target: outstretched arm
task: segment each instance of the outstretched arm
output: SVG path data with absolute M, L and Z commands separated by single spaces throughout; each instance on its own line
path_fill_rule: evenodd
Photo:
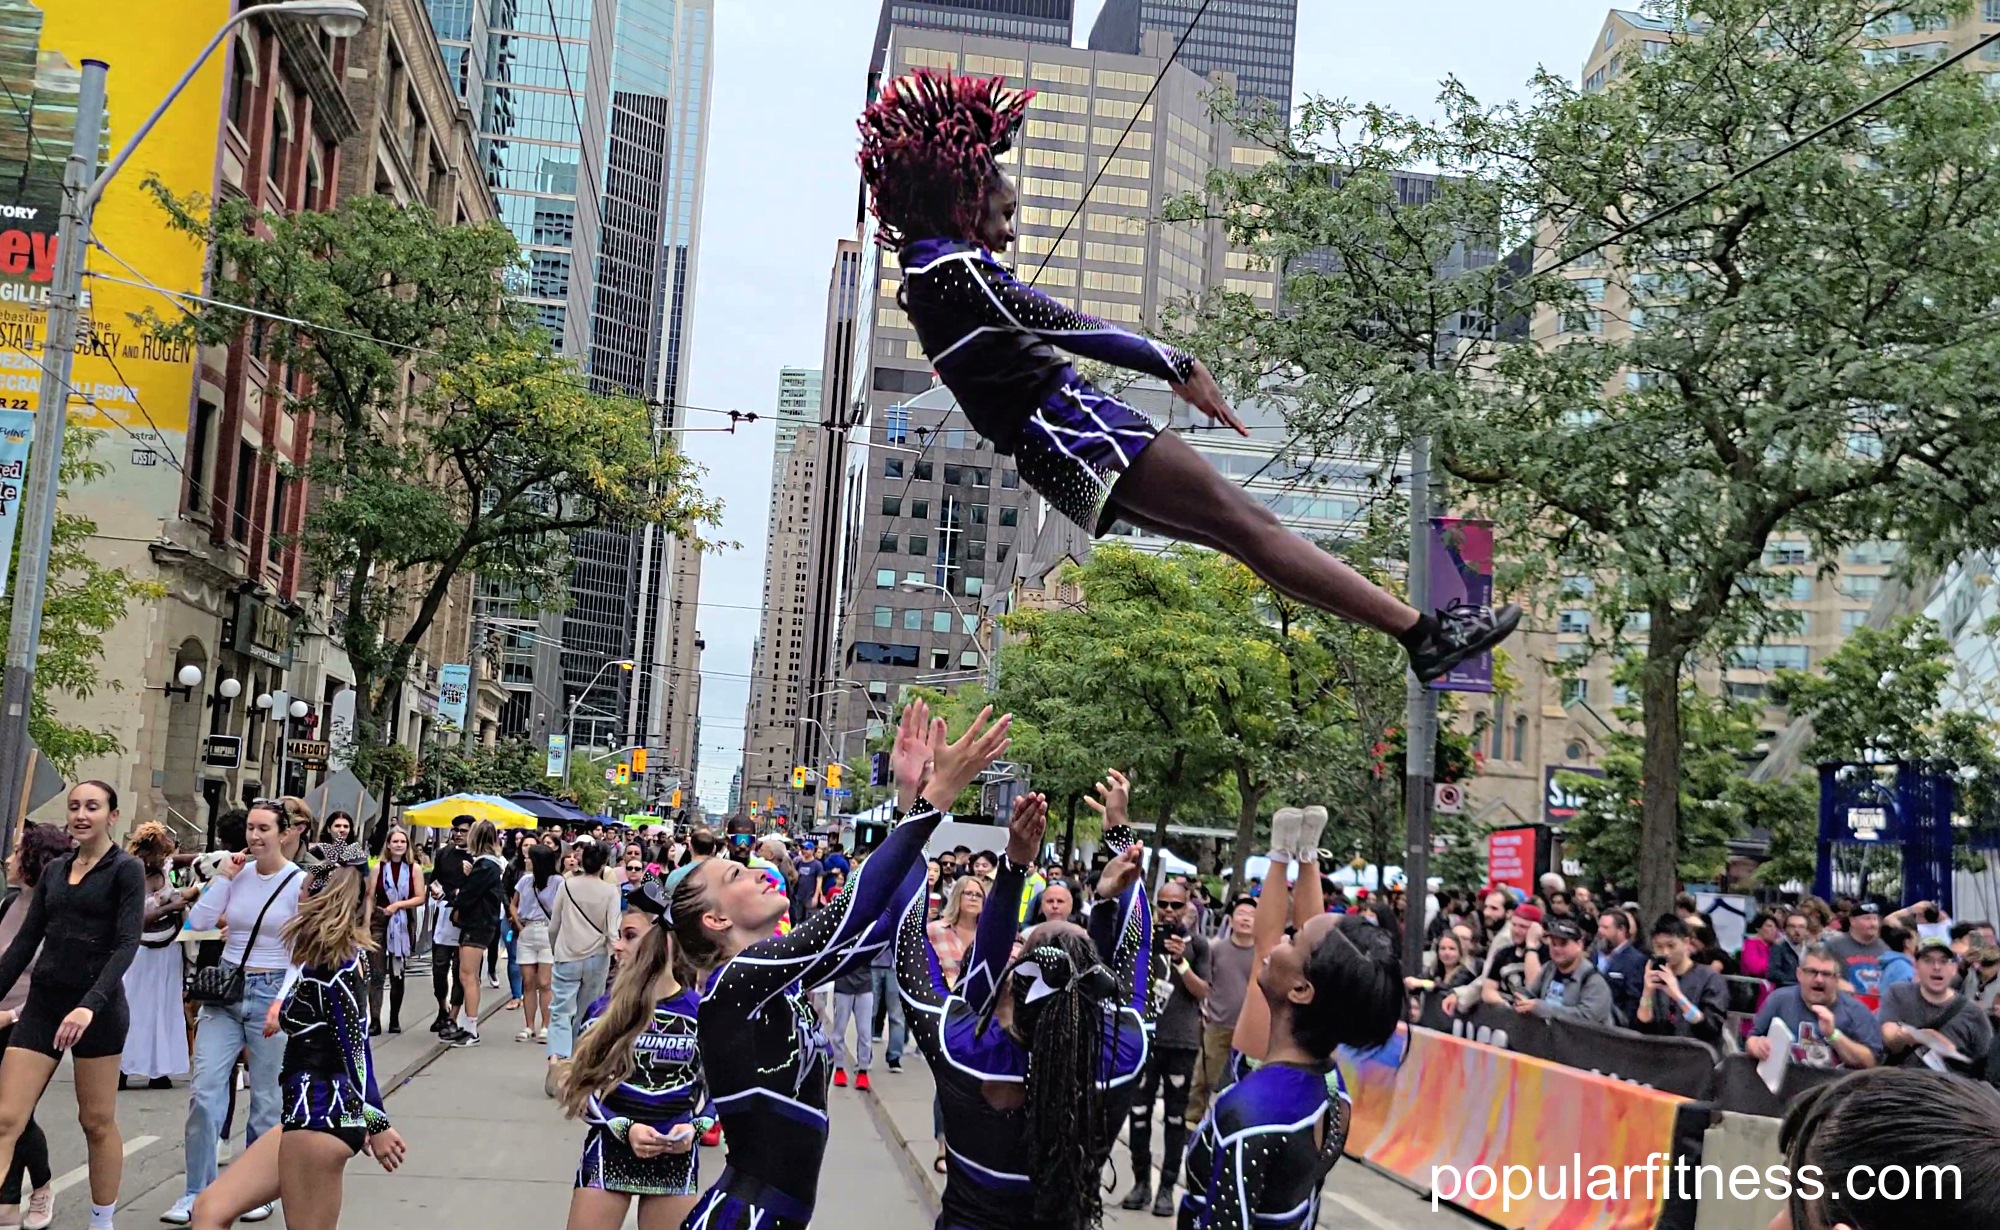
M 346 1064 L 348 1077 L 362 1093 L 365 1132 L 372 1136 L 391 1127 L 376 1080 L 368 1032 L 366 985 L 358 958 L 353 960 L 322 986 L 331 1018 L 331 1028 Z
M 1029 868 L 1038 853 L 1046 826 L 1047 800 L 1037 793 L 1018 797 L 1013 804 L 1006 857 L 999 870 L 980 917 L 973 943 L 962 964 L 958 993 L 975 1012 L 984 1012 L 999 989 L 1000 977 L 1011 956 Z
M 714 994 L 735 996 L 755 1010 L 796 982 L 808 991 L 835 978 L 853 966 L 867 963 L 891 941 L 908 895 L 923 892 L 922 851 L 953 800 L 1006 748 L 1011 714 L 989 724 L 990 707 L 982 711 L 957 742 L 946 741 L 943 719 L 933 719 L 928 736 L 934 770 L 915 809 L 892 831 L 880 849 L 856 867 L 845 888 L 834 901 L 788 933 L 761 940 L 725 964 Z
M 1282 851 L 1274 851 L 1257 902 L 1253 927 L 1253 945 L 1252 970 L 1261 968 L 1263 961 L 1282 939 L 1292 920 L 1292 888 L 1289 880 L 1290 866 Z M 1261 994 L 1251 993 L 1244 998 L 1232 1039 L 1232 1048 L 1247 1059 L 1261 1061 L 1267 1052 L 1270 1020 L 1269 1007 Z M 1221 936 L 1214 943 L 1229 943 L 1227 936 Z M 1306 878 L 1301 868 L 1301 883 Z
M 1142 845 L 1133 844 L 1108 863 L 1101 874 L 1089 920 L 1089 931 L 1099 958 L 1113 970 L 1118 980 L 1121 1002 L 1143 1016 L 1149 989 L 1143 967 L 1152 949 L 1150 909 L 1140 873 L 1145 851 Z
M 1027 331 L 1073 354 L 1130 369 L 1176 384 L 1187 381 L 1197 364 L 1191 355 L 1071 308 L 1016 279 L 1010 271 L 990 257 L 955 258 L 979 284 L 971 293 L 976 303 L 982 293 L 993 325 Z M 938 276 L 951 277 L 946 269 L 939 269 Z
M 895 937 L 895 967 L 899 992 L 910 1011 L 906 1014 L 910 1029 L 923 1053 L 934 1061 L 940 1050 L 944 1006 L 951 993 L 935 950 L 928 937 L 928 895 L 920 889 L 908 902 Z

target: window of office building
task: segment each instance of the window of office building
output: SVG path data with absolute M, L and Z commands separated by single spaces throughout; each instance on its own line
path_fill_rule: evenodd
M 884 459 L 883 474 L 886 479 L 900 479 L 904 477 L 904 464 L 901 458 L 892 457 Z
M 902 622 L 904 630 L 913 631 L 920 631 L 922 627 L 922 612 L 915 608 L 904 609 Z
M 928 554 L 928 536 L 912 534 L 907 538 L 907 554 L 921 556 Z
M 892 530 L 883 532 L 878 543 L 878 549 L 882 551 L 895 551 L 899 539 L 897 533 Z
M 930 514 L 929 503 L 928 499 L 917 499 L 911 501 L 910 510 L 910 515 L 913 519 L 922 520 L 927 519 Z
M 886 606 L 876 606 L 873 611 L 873 618 L 874 626 L 881 628 L 889 628 L 893 626 L 893 609 Z
M 893 589 L 896 584 L 896 575 L 894 569 L 877 569 L 875 576 L 875 586 L 879 589 Z

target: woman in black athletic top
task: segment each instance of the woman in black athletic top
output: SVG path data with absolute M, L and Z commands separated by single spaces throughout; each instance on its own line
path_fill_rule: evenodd
M 1096 1230 L 1103 1218 L 1099 1177 L 1145 1064 L 1148 1040 L 1139 1007 L 1145 991 L 1139 970 L 1150 949 L 1150 916 L 1138 879 L 1143 849 L 1132 845 L 1105 867 L 1087 934 L 1072 922 L 1046 922 L 1031 930 L 1011 966 L 1015 922 L 1046 818 L 1046 801 L 1031 795 L 1015 805 L 1006 859 L 1001 863 L 955 991 L 946 987 L 923 922 L 927 904 L 921 895 L 908 906 L 896 940 L 898 976 L 916 1039 L 932 1067 L 943 1117 L 948 1169 L 937 1230 Z
M 688 1230 L 797 1230 L 811 1219 L 827 1134 L 826 1095 L 831 1065 L 829 1045 L 808 994 L 850 968 L 866 966 L 891 941 L 904 904 L 923 889 L 922 851 L 948 806 L 1006 746 L 1010 717 L 987 726 L 987 709 L 956 742 L 946 742 L 943 721 L 931 722 L 921 700 L 905 709 L 892 758 L 902 799 L 914 806 L 877 852 L 858 866 L 840 897 L 783 936 L 775 930 L 789 912 L 788 895 L 762 873 L 729 859 L 708 860 L 682 873 L 670 896 L 670 926 L 694 970 L 702 975 L 697 1033 L 701 1061 L 728 1146 L 725 1170 L 688 1216 Z M 933 764 L 930 779 L 919 786 L 926 758 Z
M 117 795 L 108 784 L 91 780 L 74 786 L 68 796 L 68 830 L 77 848 L 49 865 L 37 884 L 19 933 L 0 959 L 0 997 L 34 963 L 29 996 L 0 1063 L 0 1156 L 9 1156 L 65 1051 L 72 1055 L 79 1117 L 88 1145 L 93 1229 L 106 1230 L 112 1225 L 123 1164 L 123 1147 L 115 1117 L 116 1086 L 129 1015 L 121 981 L 139 946 L 146 889 L 143 865 L 111 840 L 118 821 Z

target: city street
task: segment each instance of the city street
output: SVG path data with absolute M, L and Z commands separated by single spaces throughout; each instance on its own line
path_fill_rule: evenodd
M 348 1168 L 343 1223 L 374 1226 L 421 1226 L 429 1230 L 490 1230 L 495 1224 L 556 1228 L 565 1220 L 580 1129 L 541 1095 L 541 1048 L 513 1042 L 514 1014 L 492 1016 L 480 1048 L 445 1052 L 426 1030 L 378 1040 L 376 1058 L 389 1112 L 410 1146 L 402 1171 L 388 1176 L 365 1157 Z M 921 1057 L 911 1054 L 901 1075 L 878 1069 L 873 1093 L 833 1090 L 834 1129 L 821 1182 L 817 1224 L 835 1230 L 920 1230 L 932 1224 L 943 1178 L 931 1172 L 931 1080 Z M 133 1090 L 119 1098 L 128 1157 L 120 1224 L 150 1226 L 182 1190 L 182 1139 L 187 1097 L 184 1082 L 171 1091 Z M 1320 1225 L 1325 1230 L 1471 1230 L 1475 1220 L 1451 1210 L 1432 1214 L 1427 1200 L 1350 1158 L 1337 1166 L 1325 1190 Z M 87 1218 L 83 1141 L 74 1117 L 68 1066 L 63 1067 L 42 1105 L 58 1190 L 56 1226 L 81 1226 Z M 1115 1198 L 1129 1187 L 1128 1156 L 1120 1143 L 1105 1224 L 1118 1230 L 1145 1230 L 1170 1223 L 1116 1208 Z M 704 1176 L 717 1175 L 723 1162 L 719 1148 L 703 1159 Z M 239 1101 L 236 1144 L 240 1149 L 243 1107 Z M 282 1212 L 267 1225 L 282 1227 Z

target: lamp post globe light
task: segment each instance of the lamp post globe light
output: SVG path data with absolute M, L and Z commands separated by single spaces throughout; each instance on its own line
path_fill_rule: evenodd
M 0 797 L 12 808 L 25 795 L 31 745 L 28 730 L 48 573 L 64 436 L 73 389 L 71 377 L 75 347 L 66 344 L 42 346 L 37 409 L 27 479 L 22 493 L 13 608 L 0 687 Z M 80 63 L 71 149 L 63 171 L 64 192 L 57 230 L 56 261 L 48 289 L 44 338 L 73 338 L 78 331 L 86 255 L 91 245 L 91 215 L 108 185 L 234 28 L 253 17 L 284 15 L 317 19 L 328 36 L 350 38 L 364 26 L 368 11 L 359 0 L 282 0 L 242 7 L 224 22 L 124 145 L 98 171 L 109 65 L 87 57 Z M 0 855 L 12 851 L 14 830 L 0 826 Z
M 225 701 L 233 701 L 242 694 L 242 685 L 240 681 L 232 677 L 228 677 L 221 680 L 217 686 L 217 695 Z

